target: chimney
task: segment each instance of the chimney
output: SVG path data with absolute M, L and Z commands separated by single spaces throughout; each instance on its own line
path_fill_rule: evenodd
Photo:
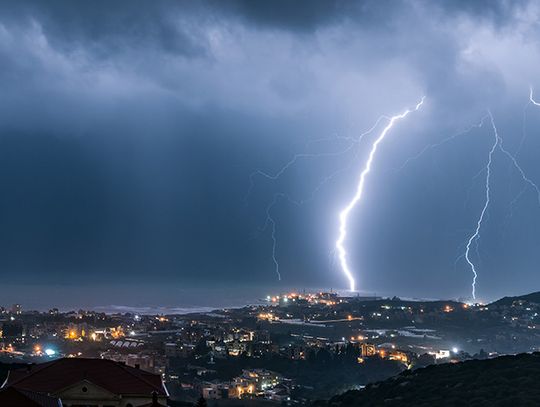
M 157 407 L 159 406 L 158 401 L 158 393 L 155 391 L 153 391 L 152 394 L 152 405 L 153 407 Z
M 135 363 L 135 368 L 138 369 L 140 369 L 140 365 L 138 362 L 136 365 Z

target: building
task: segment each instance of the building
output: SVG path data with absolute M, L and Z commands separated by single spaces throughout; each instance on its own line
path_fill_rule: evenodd
M 222 382 L 218 380 L 211 381 L 196 381 L 193 387 L 194 390 L 201 395 L 204 399 L 209 400 L 221 399 L 232 398 L 236 397 L 235 388 L 228 382 Z
M 139 368 L 148 372 L 159 374 L 164 372 L 165 368 L 165 359 L 159 355 L 148 352 L 126 353 L 122 353 L 118 351 L 111 350 L 101 353 L 101 358 L 116 361 L 135 368 Z
M 11 313 L 17 315 L 23 314 L 22 313 L 22 308 L 21 304 L 13 304 L 11 308 Z
M 12 387 L 10 387 L 0 390 L 0 406 L 35 407 L 63 407 L 62 402 L 57 398 L 38 393 L 31 392 L 26 390 L 16 389 Z
M 20 323 L 16 321 L 11 321 L 7 322 L 2 323 L 2 338 L 8 339 L 11 340 L 21 337 L 23 333 L 24 329 L 23 325 Z
M 284 384 L 279 384 L 270 390 L 266 391 L 265 395 L 268 399 L 280 402 L 286 402 L 291 400 L 290 393 L 290 388 Z
M 243 370 L 241 375 L 233 379 L 234 391 L 234 397 L 242 398 L 243 396 L 250 395 L 263 395 L 265 391 L 269 390 L 275 387 L 284 380 L 280 375 L 274 372 L 263 369 L 254 369 L 250 370 Z
M 375 345 L 366 343 L 362 343 L 361 346 L 361 356 L 365 358 L 366 357 L 374 356 L 377 352 Z
M 26 368 L 11 370 L 2 388 L 12 388 L 55 397 L 60 399 L 63 407 L 85 406 L 100 407 L 137 407 L 154 404 L 167 405 L 168 392 L 160 376 L 143 370 L 127 366 L 125 364 L 103 359 L 66 358 L 36 365 L 30 365 Z

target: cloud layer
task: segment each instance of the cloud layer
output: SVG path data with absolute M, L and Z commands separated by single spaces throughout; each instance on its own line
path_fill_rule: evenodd
M 401 123 L 380 153 L 361 208 L 356 212 L 349 247 L 361 290 L 423 296 L 468 295 L 471 274 L 463 262 L 454 263 L 475 223 L 483 200 L 482 175 L 474 178 L 486 162 L 491 133 L 485 126 L 428 151 L 399 172 L 393 171 L 426 147 L 479 122 L 490 108 L 509 150 L 516 153 L 531 179 L 540 181 L 538 161 L 540 112 L 527 105 L 529 86 L 539 85 L 538 6 L 532 2 L 316 1 L 113 2 L 27 1 L 0 4 L 0 183 L 3 187 L 0 202 L 0 267 L 8 276 L 15 272 L 19 281 L 83 279 L 90 273 L 103 279 L 145 281 L 149 277 L 178 281 L 246 281 L 264 284 L 274 282 L 270 235 L 257 233 L 274 194 L 281 191 L 305 200 L 327 175 L 339 171 L 339 175 L 323 185 L 309 202 L 300 207 L 281 202 L 273 208 L 284 285 L 346 287 L 346 280 L 328 261 L 337 232 L 336 213 L 352 192 L 370 137 L 350 154 L 320 159 L 302 158 L 275 182 L 258 177 L 247 205 L 244 200 L 252 171 L 277 172 L 296 152 L 335 152 L 347 145 L 337 140 L 314 144 L 309 141 L 336 136 L 354 137 L 371 127 L 380 115 L 395 114 L 426 96 L 426 108 Z M 515 204 L 509 205 L 523 187 L 519 175 L 501 155 L 495 167 L 494 202 L 480 242 L 479 292 L 487 297 L 530 289 L 540 283 L 537 272 L 540 213 L 534 194 L 527 190 Z

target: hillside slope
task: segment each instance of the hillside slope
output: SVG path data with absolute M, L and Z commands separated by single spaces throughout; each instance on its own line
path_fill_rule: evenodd
M 486 360 L 474 360 L 456 364 L 436 365 L 414 371 L 407 371 L 391 379 L 370 385 L 360 391 L 350 391 L 326 401 L 320 401 L 313 404 L 318 407 L 381 406 L 419 407 L 438 406 L 516 406 L 540 406 L 540 353 L 507 356 Z
M 540 292 L 535 292 L 528 294 L 519 296 L 511 297 L 504 297 L 488 305 L 505 306 L 511 306 L 514 302 L 518 301 L 522 301 L 525 303 L 531 303 L 540 304 Z

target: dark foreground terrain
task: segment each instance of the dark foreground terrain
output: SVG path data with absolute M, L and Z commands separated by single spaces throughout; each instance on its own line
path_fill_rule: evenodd
M 473 360 L 455 364 L 435 365 L 413 371 L 407 371 L 391 379 L 369 385 L 361 391 L 350 391 L 326 401 L 319 401 L 313 404 L 318 407 L 379 406 L 413 406 L 417 407 L 426 406 L 540 406 L 540 352 L 530 354 L 521 354 L 513 356 L 505 356 L 487 360 Z

